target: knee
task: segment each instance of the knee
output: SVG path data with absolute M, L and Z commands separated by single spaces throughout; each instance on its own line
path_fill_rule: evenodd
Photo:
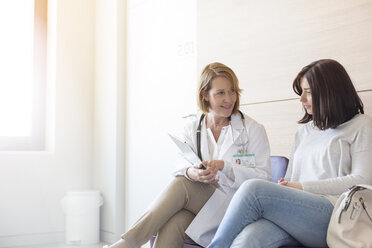
M 184 184 L 185 182 L 189 181 L 186 177 L 182 176 L 176 176 L 173 180 L 173 182 L 178 183 Z
M 182 176 L 178 176 L 174 178 L 168 186 L 168 193 L 174 192 L 172 193 L 177 194 L 182 194 L 186 192 L 189 187 L 190 183 L 193 183 L 186 178 Z
M 187 179 L 183 176 L 178 176 L 174 178 L 171 184 L 173 188 L 174 187 L 178 187 L 177 188 L 179 187 L 184 188 L 185 184 L 187 184 L 188 179 Z
M 195 215 L 190 212 L 186 210 L 181 210 L 171 217 L 165 224 L 161 229 L 162 232 L 166 232 L 170 233 L 175 232 L 183 234 L 195 216 Z
M 238 192 L 241 194 L 251 194 L 256 195 L 259 189 L 260 190 L 261 190 L 265 188 L 272 183 L 269 182 L 261 179 L 250 179 L 246 181 L 239 187 L 237 194 Z

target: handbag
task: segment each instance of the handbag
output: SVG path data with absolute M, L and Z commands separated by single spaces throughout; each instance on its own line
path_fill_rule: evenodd
M 328 228 L 327 235 L 327 243 L 330 248 L 372 248 L 372 185 L 355 185 L 348 191 L 343 193 L 338 199 L 334 207 Z

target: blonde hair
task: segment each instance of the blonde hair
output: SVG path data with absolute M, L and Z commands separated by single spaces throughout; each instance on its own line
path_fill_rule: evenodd
M 203 93 L 208 93 L 211 88 L 212 80 L 217 77 L 223 77 L 229 80 L 232 84 L 232 89 L 237 93 L 237 97 L 232 113 L 236 113 L 239 111 L 240 103 L 240 95 L 242 91 L 239 87 L 239 83 L 237 78 L 235 74 L 232 69 L 221 63 L 215 62 L 214 63 L 208 64 L 203 70 L 200 77 L 199 85 L 197 94 L 198 94 L 197 98 L 197 102 L 200 109 L 205 114 L 209 112 L 209 103 L 203 98 Z

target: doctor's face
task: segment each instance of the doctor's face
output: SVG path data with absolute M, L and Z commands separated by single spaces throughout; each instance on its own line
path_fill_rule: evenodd
M 229 117 L 232 113 L 235 103 L 237 99 L 237 94 L 233 88 L 232 82 L 228 79 L 224 77 L 215 77 L 211 82 L 211 87 L 209 91 L 204 94 L 204 98 L 209 104 L 210 114 L 216 115 L 220 117 Z

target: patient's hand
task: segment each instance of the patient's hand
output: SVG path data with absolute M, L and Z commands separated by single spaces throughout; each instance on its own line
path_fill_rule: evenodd
M 290 187 L 301 190 L 303 190 L 303 187 L 301 183 L 299 182 L 291 182 L 287 181 L 283 178 L 282 177 L 279 181 L 278 179 L 278 184 L 285 186 Z

